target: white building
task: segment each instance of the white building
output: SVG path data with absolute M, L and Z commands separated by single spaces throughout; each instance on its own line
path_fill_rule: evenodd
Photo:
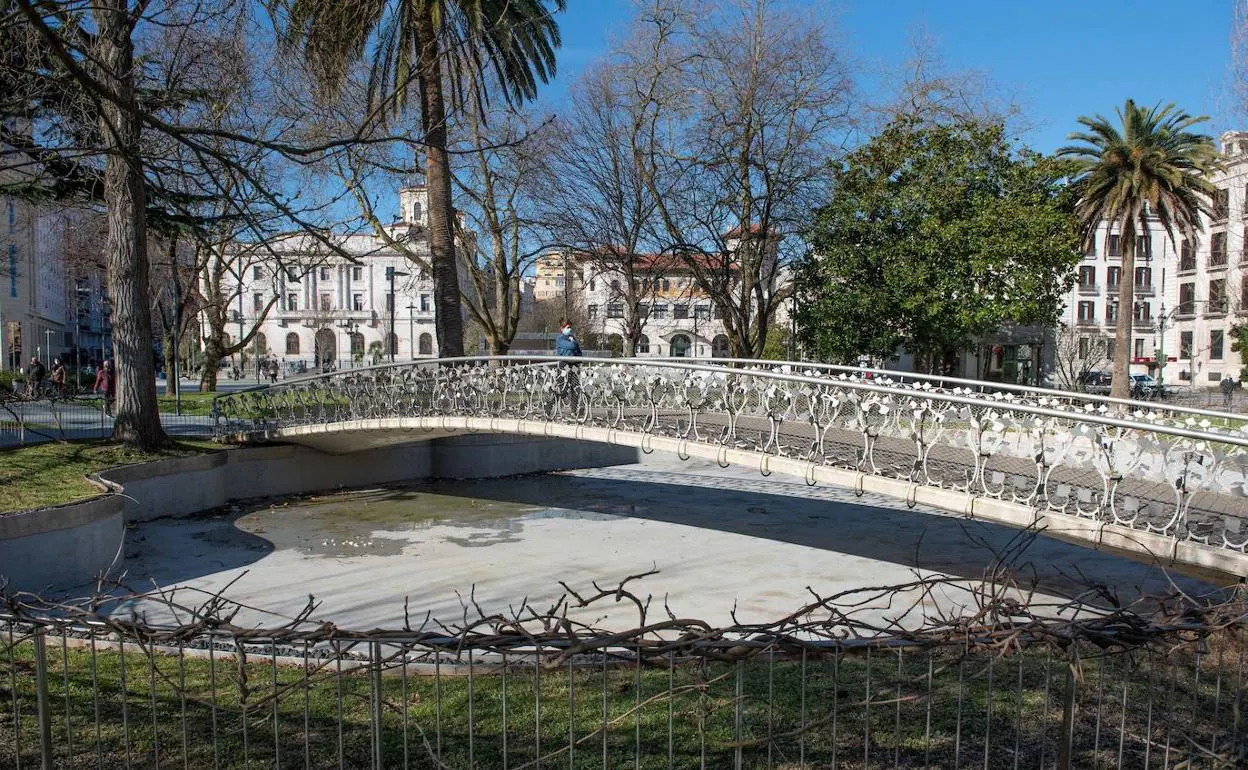
M 1245 248 L 1248 220 L 1248 132 L 1227 132 L 1220 138 L 1227 165 L 1213 180 L 1219 191 L 1211 218 L 1203 216 L 1194 243 L 1177 232 L 1175 244 L 1157 220 L 1148 220 L 1148 231 L 1137 244 L 1132 349 L 1129 353 L 1131 371 L 1163 376 L 1167 383 L 1187 382 L 1197 387 L 1215 387 L 1226 375 L 1238 380 L 1244 363 L 1242 354 L 1231 351 L 1231 328 L 1237 323 L 1248 323 L 1248 252 Z M 1092 368 L 1108 371 L 1117 352 L 1112 344 L 1117 316 L 1121 253 L 1118 230 L 1103 224 L 1098 230 L 1095 243 L 1078 267 L 1078 282 L 1071 290 L 1061 322 L 1081 335 L 1080 344 L 1093 349 L 1096 340 L 1109 338 L 1109 354 Z
M 683 260 L 675 257 L 639 254 L 632 257 L 632 294 L 639 306 L 641 329 L 636 352 L 638 357 L 728 357 L 730 352 L 722 318 Z M 619 354 L 623 349 L 628 327 L 626 286 L 628 269 L 612 266 L 617 260 L 594 259 L 574 254 L 565 269 L 565 252 L 543 254 L 537 261 L 534 296 L 537 301 L 557 301 L 564 297 L 588 325 L 577 332 L 582 342 Z
M 256 251 L 255 260 L 241 262 L 244 284 L 231 318 L 238 324 L 240 334 L 246 334 L 263 314 L 260 330 L 248 347 L 248 375 L 253 375 L 257 357 L 281 361 L 283 373 L 369 365 L 375 361 L 419 359 L 437 356 L 432 277 L 381 239 L 368 233 L 332 237 L 334 245 L 349 256 L 340 255 L 308 235 L 283 237 Z M 423 185 L 400 189 L 401 216 L 387 228 L 392 238 L 404 241 L 404 249 L 427 258 L 426 225 L 426 193 Z

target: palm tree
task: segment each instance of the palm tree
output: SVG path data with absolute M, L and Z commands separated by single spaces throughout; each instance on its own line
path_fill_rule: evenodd
M 1078 118 L 1085 131 L 1072 133 L 1068 138 L 1085 144 L 1063 147 L 1057 155 L 1073 159 L 1077 169 L 1075 181 L 1080 193 L 1076 209 L 1084 234 L 1086 247 L 1094 244 L 1097 227 L 1104 222 L 1119 232 L 1122 257 L 1112 376 L 1112 396 L 1120 398 L 1130 397 L 1129 368 L 1134 301 L 1137 230 L 1147 232 L 1147 218 L 1157 219 L 1174 243 L 1176 230 L 1193 240 L 1201 214 L 1210 214 L 1210 202 L 1215 190 L 1208 176 L 1218 167 L 1216 150 L 1211 137 L 1188 130 L 1208 118 L 1191 116 L 1170 104 L 1144 108 L 1129 99 L 1117 112 L 1121 129 L 1102 116 Z
M 465 99 L 465 90 L 475 88 L 481 76 L 492 76 L 506 101 L 516 103 L 535 98 L 538 82 L 546 82 L 555 72 L 555 50 L 561 42 L 553 13 L 565 8 L 565 0 L 289 0 L 286 36 L 290 43 L 302 44 L 304 55 L 321 86 L 333 95 L 340 92 L 350 67 L 366 57 L 370 60 L 369 95 L 372 104 L 390 101 L 395 112 L 405 108 L 408 91 L 414 85 L 419 95 L 422 136 L 425 145 L 429 227 L 428 234 L 436 310 L 435 329 L 442 356 L 463 355 L 463 330 L 454 237 L 455 228 L 446 130 L 447 100 L 454 109 Z

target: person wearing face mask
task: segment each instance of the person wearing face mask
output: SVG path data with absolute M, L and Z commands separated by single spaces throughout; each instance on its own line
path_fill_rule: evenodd
M 581 392 L 578 372 L 574 364 L 567 362 L 559 367 L 559 372 L 552 400 L 547 406 L 548 414 L 553 415 L 560 403 L 567 402 L 574 413 L 578 412 L 581 404 Z M 582 357 L 583 353 L 573 333 L 571 322 L 561 319 L 559 326 L 560 331 L 555 340 L 555 352 L 558 357 Z
M 555 347 L 557 356 L 570 356 L 579 357 L 583 355 L 582 351 L 577 341 L 573 335 L 573 331 L 571 323 L 565 320 L 560 320 L 560 331 L 556 338 Z

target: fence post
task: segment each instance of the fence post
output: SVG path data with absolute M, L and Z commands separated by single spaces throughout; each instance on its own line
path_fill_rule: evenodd
M 371 717 L 373 724 L 373 767 L 379 770 L 383 768 L 382 731 L 382 658 L 381 643 L 372 641 L 370 648 L 372 687 Z
M 1063 709 L 1062 726 L 1059 736 L 1058 758 L 1056 766 L 1058 770 L 1069 770 L 1072 766 L 1072 757 L 1076 704 L 1077 660 L 1072 660 L 1068 662 L 1067 679 L 1067 685 L 1063 701 Z
M 46 638 L 44 629 L 40 628 L 35 631 L 33 639 L 34 645 L 37 705 L 41 759 L 41 767 L 45 770 L 54 770 L 51 728 L 51 713 L 47 677 Z

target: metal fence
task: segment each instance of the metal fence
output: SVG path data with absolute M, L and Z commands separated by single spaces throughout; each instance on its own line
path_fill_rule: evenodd
M 73 440 L 105 438 L 112 434 L 114 418 L 106 411 L 103 397 L 91 394 L 41 395 L 34 397 L 25 397 L 11 394 L 0 394 L 0 447 L 19 446 L 51 440 Z M 171 408 L 161 410 L 161 419 L 168 433 L 177 436 L 203 436 L 212 434 L 212 418 L 210 414 L 176 414 Z
M 173 627 L 136 633 L 118 626 L 0 618 L 0 767 L 145 767 L 536 768 L 645 767 L 752 768 L 983 767 L 1241 767 L 1248 758 L 1244 718 L 1244 629 L 1238 626 L 1088 634 L 1019 632 L 1011 641 L 907 635 L 871 639 L 809 640 L 760 634 L 733 637 L 708 628 L 695 636 L 648 633 L 537 639 L 519 634 L 437 634 L 403 630 L 274 637 Z

